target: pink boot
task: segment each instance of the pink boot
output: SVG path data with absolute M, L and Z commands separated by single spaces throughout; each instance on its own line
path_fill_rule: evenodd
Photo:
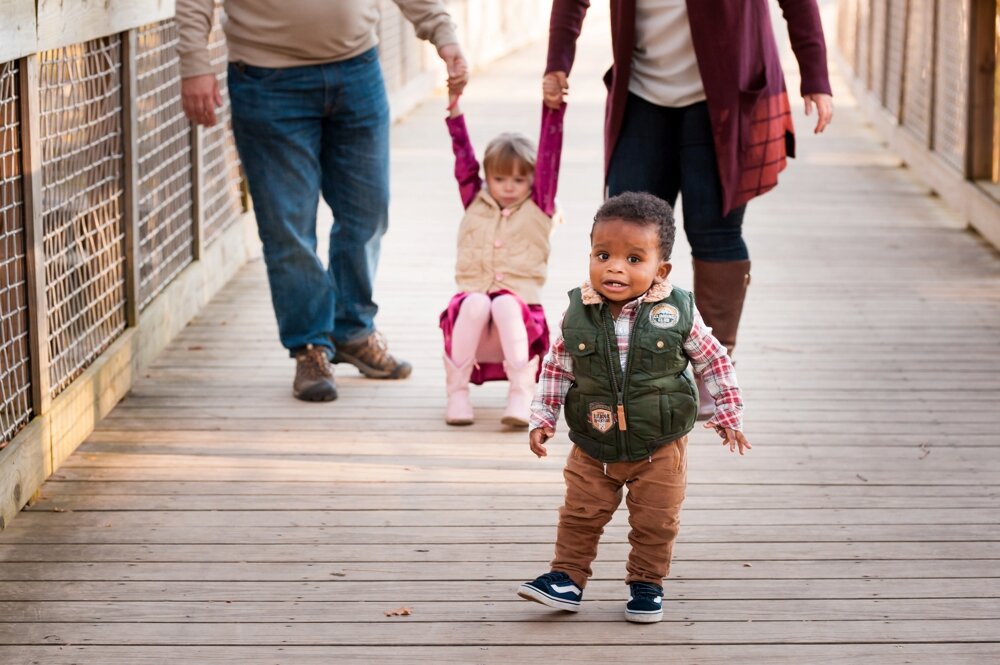
M 474 421 L 474 413 L 469 396 L 469 381 L 474 365 L 474 360 L 470 360 L 460 366 L 454 364 L 446 355 L 444 361 L 446 373 L 446 386 L 447 396 L 446 421 L 447 425 L 460 426 L 471 425 Z
M 503 362 L 509 383 L 508 401 L 500 423 L 510 427 L 524 428 L 529 425 L 530 407 L 534 394 L 536 385 L 535 380 L 537 365 L 537 358 L 534 358 L 518 366 L 508 362 Z

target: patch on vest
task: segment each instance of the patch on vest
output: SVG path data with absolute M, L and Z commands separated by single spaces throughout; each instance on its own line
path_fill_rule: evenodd
M 589 415 L 588 419 L 591 426 L 600 433 L 607 433 L 614 426 L 614 418 L 613 413 L 609 405 L 602 403 L 593 402 L 589 404 Z
M 678 323 L 680 319 L 680 314 L 677 308 L 669 304 L 663 303 L 654 306 L 650 311 L 649 318 L 651 325 L 661 329 L 667 329 L 675 327 Z

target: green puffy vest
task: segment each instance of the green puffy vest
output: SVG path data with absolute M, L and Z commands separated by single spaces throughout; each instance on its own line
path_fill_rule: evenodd
M 621 368 L 613 320 L 607 304 L 583 305 L 580 288 L 569 291 L 570 303 L 561 328 L 566 350 L 572 357 L 575 380 L 567 393 L 564 408 L 570 439 L 591 457 L 603 462 L 636 461 L 650 456 L 657 447 L 675 440 L 693 430 L 698 408 L 696 392 L 683 345 L 693 326 L 693 298 L 691 293 L 674 287 L 670 296 L 664 300 L 641 304 L 631 335 L 625 373 Z

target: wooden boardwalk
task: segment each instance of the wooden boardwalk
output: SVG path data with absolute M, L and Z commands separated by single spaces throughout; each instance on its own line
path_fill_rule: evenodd
M 364 380 L 351 369 L 338 372 L 341 399 L 331 404 L 303 404 L 290 398 L 291 364 L 278 346 L 262 264 L 252 263 L 169 348 L 87 442 L 44 487 L 41 497 L 0 534 L 0 663 L 131 665 L 141 663 L 608 663 L 991 663 L 1000 660 L 1000 289 L 1000 258 L 967 231 L 881 147 L 838 80 L 837 115 L 829 134 L 815 139 L 799 115 L 801 158 L 792 163 L 778 190 L 751 205 L 746 228 L 756 267 L 737 358 L 748 403 L 747 433 L 756 448 L 744 459 L 729 455 L 704 431 L 693 435 L 689 491 L 662 623 L 639 627 L 623 622 L 626 516 L 618 514 L 606 534 L 582 613 L 566 617 L 515 597 L 515 585 L 547 569 L 562 491 L 561 462 L 570 445 L 561 433 L 546 461 L 533 459 L 523 433 L 501 431 L 502 386 L 476 390 L 477 424 L 465 429 L 446 428 L 437 314 L 451 293 L 452 242 L 460 214 L 440 98 L 419 109 L 393 130 L 393 227 L 385 241 L 378 293 L 382 307 L 379 321 L 396 351 L 416 364 L 412 379 L 397 384 Z M 556 323 L 567 291 L 585 276 L 588 221 L 600 199 L 601 69 L 607 61 L 606 28 L 596 22 L 587 31 L 574 77 L 560 198 L 568 221 L 557 232 L 546 306 Z M 537 84 L 544 50 L 535 46 L 476 76 L 464 102 L 478 146 L 502 128 L 536 134 Z M 691 284 L 683 238 L 675 256 L 675 282 Z M 410 616 L 385 615 L 406 606 Z

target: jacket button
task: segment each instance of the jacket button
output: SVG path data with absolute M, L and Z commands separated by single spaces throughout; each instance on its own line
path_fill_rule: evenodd
M 503 273 L 497 273 L 495 276 L 495 280 L 498 281 L 503 281 L 505 276 Z
M 578 346 L 579 350 L 583 351 L 584 350 L 586 349 L 586 344 L 581 342 Z
M 496 241 L 495 239 L 494 246 L 495 248 L 499 248 L 503 246 L 503 241 L 498 239 Z
M 662 348 L 664 347 L 664 343 L 662 340 L 658 340 L 656 343 L 657 348 Z

